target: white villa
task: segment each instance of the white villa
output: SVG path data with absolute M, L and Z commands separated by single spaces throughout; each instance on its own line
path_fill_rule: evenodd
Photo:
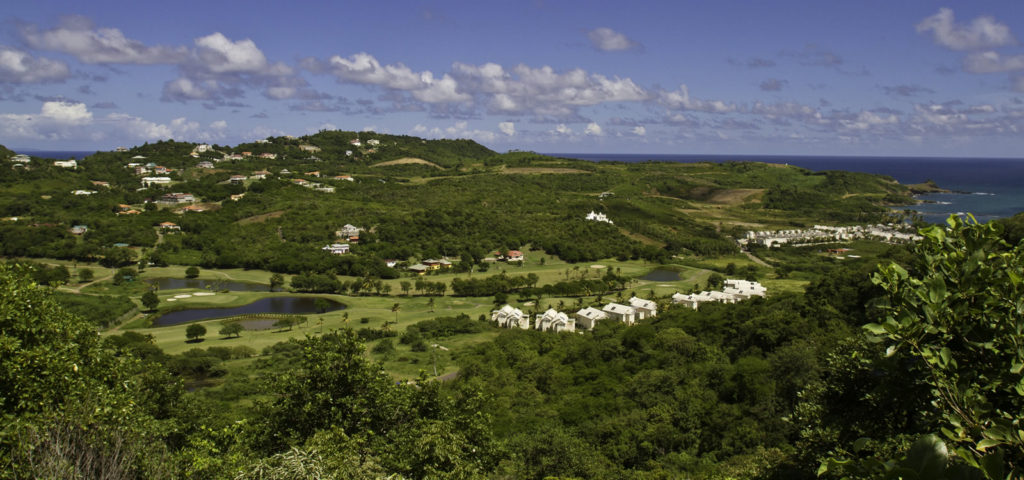
M 506 328 L 511 328 L 530 329 L 529 315 L 524 314 L 521 310 L 507 304 L 497 310 L 493 311 L 491 318 L 499 327 Z
M 535 329 L 542 331 L 567 332 L 575 332 L 575 319 L 570 318 L 567 314 L 559 312 L 553 309 L 548 309 L 544 314 L 536 316 L 535 321 Z
M 629 305 L 635 309 L 637 315 L 636 319 L 640 320 L 653 317 L 657 315 L 657 306 L 656 302 L 634 296 L 629 299 Z
M 341 255 L 345 254 L 349 252 L 349 244 L 342 244 L 334 243 L 336 244 L 331 244 L 324 247 L 321 249 L 335 255 Z
M 340 238 L 350 238 L 354 237 L 358 238 L 359 235 L 364 229 L 350 224 L 346 224 L 335 232 L 336 236 Z
M 632 325 L 636 322 L 637 316 L 637 312 L 634 307 L 615 303 L 610 303 L 605 306 L 602 309 L 609 317 L 611 319 L 623 322 L 628 325 Z
M 29 155 L 23 154 L 17 154 L 10 158 L 11 162 L 22 163 L 30 163 L 31 159 Z
M 613 222 L 603 213 L 597 213 L 594 211 L 590 211 L 585 218 L 586 220 L 593 221 L 603 222 L 613 224 Z
M 592 330 L 599 320 L 605 320 L 609 318 L 608 314 L 601 310 L 591 307 L 587 307 L 576 312 L 573 315 L 582 327 L 588 330 Z
M 143 177 L 141 180 L 142 184 L 147 187 L 154 184 L 162 185 L 171 183 L 170 177 L 161 176 L 163 177 Z
M 77 162 L 73 159 L 64 161 L 60 160 L 55 160 L 53 163 L 54 166 L 65 168 L 70 168 L 74 169 L 77 168 Z
M 686 305 L 693 309 L 697 309 L 701 303 L 715 302 L 718 303 L 735 303 L 738 301 L 746 300 L 756 296 L 762 297 L 766 296 L 766 288 L 757 282 L 743 280 L 729 279 L 724 282 L 725 288 L 721 291 L 703 291 L 699 293 L 691 294 L 685 294 L 677 293 L 672 296 L 673 303 Z

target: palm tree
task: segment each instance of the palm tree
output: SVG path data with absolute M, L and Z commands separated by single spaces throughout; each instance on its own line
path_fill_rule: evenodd
M 434 305 L 435 301 L 434 297 L 430 297 L 427 303 L 428 308 L 429 308 L 431 313 L 435 312 L 434 311 Z
M 391 306 L 391 311 L 395 313 L 395 322 L 393 323 L 397 324 L 398 322 L 398 313 L 401 309 L 401 307 L 399 303 L 394 303 L 392 307 Z

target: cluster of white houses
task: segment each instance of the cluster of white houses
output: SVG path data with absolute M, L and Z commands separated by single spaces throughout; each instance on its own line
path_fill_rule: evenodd
M 729 279 L 724 281 L 724 288 L 720 291 L 704 291 L 693 294 L 685 294 L 677 293 L 672 296 L 673 303 L 678 304 L 683 304 L 692 308 L 697 309 L 701 303 L 715 302 L 716 303 L 734 303 L 754 297 L 762 297 L 766 296 L 766 288 L 758 282 L 734 279 Z
M 892 242 L 911 242 L 921 240 L 920 236 L 910 232 L 904 231 L 904 227 L 895 224 L 864 225 L 840 227 L 816 225 L 809 229 L 766 231 L 749 231 L 744 238 L 738 240 L 740 245 L 747 245 L 751 244 L 769 247 L 775 247 L 787 244 L 795 245 L 841 241 L 847 241 L 856 239 L 871 238 Z
M 602 213 L 598 213 L 593 210 L 586 215 L 585 219 L 589 221 L 594 221 L 607 223 L 612 224 L 614 223 L 608 218 L 606 214 Z
M 584 308 L 572 314 L 567 314 L 550 308 L 542 314 L 535 315 L 531 322 L 530 316 L 519 309 L 506 304 L 499 309 L 492 312 L 491 318 L 499 327 L 506 328 L 534 329 L 542 331 L 567 332 L 575 332 L 578 325 L 581 329 L 592 330 L 599 321 L 616 321 L 631 325 L 640 320 L 657 316 L 657 305 L 654 301 L 642 299 L 638 297 L 631 297 L 626 305 L 615 303 L 610 303 L 599 309 L 591 307 Z

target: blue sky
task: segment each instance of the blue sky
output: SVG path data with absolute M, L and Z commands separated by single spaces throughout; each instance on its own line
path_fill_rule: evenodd
M 471 138 L 498 151 L 514 149 L 548 152 L 625 153 L 961 156 L 1024 157 L 1024 3 L 1017 0 L 957 2 L 909 1 L 693 1 L 345 2 L 100 2 L 8 2 L 0 16 L 0 144 L 18 148 L 107 150 L 165 138 L 230 145 L 272 135 L 303 135 L 323 129 L 368 130 L 433 138 Z

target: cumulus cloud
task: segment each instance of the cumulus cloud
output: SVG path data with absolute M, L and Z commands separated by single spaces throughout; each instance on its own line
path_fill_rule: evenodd
M 1018 55 L 1005 57 L 994 51 L 986 51 L 984 52 L 975 52 L 967 55 L 964 60 L 964 69 L 969 72 L 974 73 L 994 73 L 1024 70 L 1024 55 Z
M 35 58 L 25 52 L 6 46 L 0 45 L 0 83 L 34 83 L 57 82 L 67 79 L 70 75 L 69 67 L 64 62 L 43 58 Z
M 511 122 L 499 122 L 499 130 L 503 133 L 508 136 L 514 136 L 516 132 L 515 127 L 515 123 Z
M 189 55 L 185 47 L 147 46 L 141 42 L 126 37 L 123 32 L 115 28 L 96 28 L 88 18 L 80 16 L 69 16 L 61 19 L 60 26 L 47 30 L 40 30 L 34 26 L 27 26 L 22 29 L 21 33 L 26 42 L 33 48 L 60 52 L 72 55 L 82 62 L 94 64 L 108 63 L 125 64 L 174 64 L 182 61 Z
M 564 124 L 559 124 L 549 133 L 556 133 L 562 135 L 570 135 L 573 133 L 573 129 Z
M 632 134 L 639 136 L 645 136 L 646 134 L 646 128 L 643 126 L 635 126 L 632 130 Z
M 559 72 L 548 66 L 536 68 L 521 64 L 510 69 L 494 63 L 475 65 L 454 63 L 451 75 L 460 83 L 462 91 L 482 97 L 480 102 L 496 113 L 517 114 L 533 113 L 539 115 L 565 118 L 573 116 L 579 107 L 611 102 L 631 102 L 648 100 L 650 94 L 628 78 L 608 77 L 578 69 Z
M 660 91 L 657 99 L 658 103 L 668 108 L 676 110 L 688 110 L 709 113 L 727 113 L 736 111 L 738 108 L 736 105 L 717 100 L 707 100 L 691 99 L 686 85 L 680 85 L 679 89 L 675 91 Z
M 585 127 L 584 134 L 588 135 L 599 136 L 603 136 L 603 130 L 601 126 L 595 122 L 591 122 Z
M 246 39 L 233 42 L 221 33 L 217 32 L 207 36 L 198 38 L 194 41 L 197 48 L 196 55 L 206 69 L 214 73 L 263 73 L 267 66 L 267 60 L 261 50 L 257 48 L 252 40 Z M 291 73 L 287 71 L 283 73 Z
M 922 20 L 916 27 L 916 31 L 923 34 L 930 33 L 934 42 L 950 49 L 959 51 L 981 49 L 1012 45 L 1017 43 L 1008 26 L 997 21 L 989 16 L 983 16 L 976 18 L 966 25 L 954 23 L 954 11 L 948 8 L 941 8 L 938 12 Z
M 603 51 L 623 51 L 641 48 L 640 44 L 632 40 L 625 35 L 605 26 L 588 31 L 587 35 L 591 43 L 594 48 Z

